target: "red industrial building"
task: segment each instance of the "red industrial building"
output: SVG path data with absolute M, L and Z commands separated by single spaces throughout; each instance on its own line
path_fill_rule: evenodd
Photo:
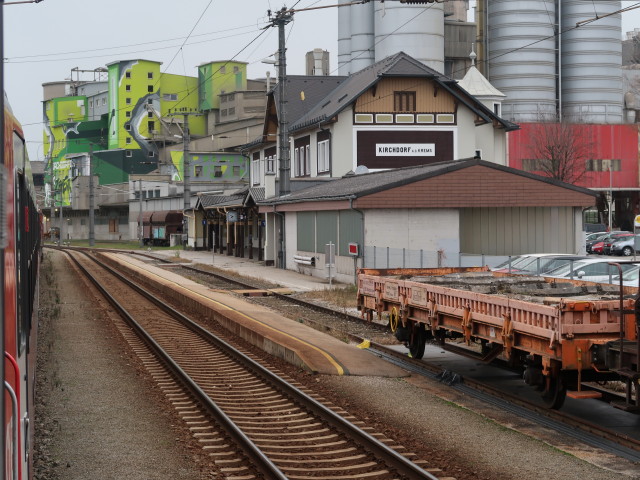
M 572 132 L 564 132 L 565 136 L 572 135 L 575 143 L 565 147 L 574 149 L 574 164 L 568 168 L 574 168 L 574 174 L 579 178 L 571 183 L 601 192 L 597 207 L 585 211 L 584 221 L 588 223 L 609 223 L 608 199 L 612 194 L 613 204 L 611 215 L 611 227 L 626 230 L 633 230 L 633 220 L 640 212 L 639 133 L 638 126 L 634 124 L 605 125 L 601 124 L 575 124 L 570 126 Z M 544 130 L 550 128 L 549 124 L 535 123 L 522 123 L 519 130 L 508 133 L 508 166 L 544 175 L 536 155 L 540 150 L 540 144 L 549 141 Z

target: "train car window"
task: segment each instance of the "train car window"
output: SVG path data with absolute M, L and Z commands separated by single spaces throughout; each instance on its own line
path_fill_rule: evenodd
M 29 238 L 28 224 L 29 220 L 28 215 L 29 197 L 24 174 L 25 150 L 24 140 L 14 132 L 13 139 L 13 152 L 15 171 L 15 191 L 14 195 L 15 233 L 16 277 L 16 289 L 18 349 L 19 356 L 25 350 L 27 338 L 29 311 L 29 302 L 28 285 L 29 281 L 28 262 Z
M 18 134 L 14 132 L 13 139 L 13 150 L 14 164 L 17 169 L 24 171 L 26 155 L 25 145 L 24 141 Z

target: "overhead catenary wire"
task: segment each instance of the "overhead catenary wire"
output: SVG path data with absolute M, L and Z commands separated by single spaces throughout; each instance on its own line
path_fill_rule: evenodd
M 579 27 L 580 26 L 571 27 L 561 32 L 556 33 L 547 37 L 534 41 L 526 45 L 521 46 L 494 56 L 482 60 L 479 64 L 486 63 L 494 59 L 528 48 L 555 36 L 560 35 Z M 390 35 L 391 35 L 401 28 L 409 23 L 435 4 L 428 4 L 421 12 L 389 34 L 382 39 L 378 40 L 375 44 L 376 45 L 382 41 Z M 639 2 L 631 6 L 623 8 L 617 12 L 613 12 L 613 14 L 625 12 L 640 7 L 640 2 Z M 266 31 L 262 28 L 260 34 L 256 37 L 246 46 L 237 53 L 233 58 L 234 59 L 258 38 Z M 39 122 L 23 123 L 23 126 L 29 126 L 46 124 L 46 122 L 41 121 Z M 323 7 L 311 7 L 307 9 L 301 9 L 295 10 L 299 12 L 307 10 L 311 10 L 317 8 L 328 8 L 329 6 Z M 358 1 L 352 2 L 353 4 L 368 3 L 369 0 L 362 1 Z M 460 69 L 452 72 L 452 76 L 464 70 Z M 590 20 L 590 22 L 598 20 L 600 18 Z M 212 77 L 210 76 L 203 81 L 209 80 Z M 174 47 L 165 47 L 162 49 L 171 48 L 176 48 Z M 315 1 L 312 5 L 314 5 L 319 2 Z M 335 73 L 336 69 L 330 73 Z M 301 1 L 299 0 L 295 5 L 296 5 Z M 192 45 L 195 43 L 191 43 L 188 45 Z M 183 91 L 176 93 L 184 93 Z M 408 88 L 413 88 L 410 85 Z M 348 6 L 352 4 L 345 4 Z M 353 60 L 352 58 L 349 63 Z M 215 71 L 212 75 L 216 73 Z M 120 110 L 125 110 L 124 108 Z

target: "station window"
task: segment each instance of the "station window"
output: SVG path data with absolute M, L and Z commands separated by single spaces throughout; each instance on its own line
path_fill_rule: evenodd
M 399 112 L 416 112 L 416 91 L 395 91 L 394 94 L 394 111 Z
M 128 106 L 129 105 L 132 103 L 132 99 L 129 97 L 128 96 L 125 100 L 125 102 Z
M 127 91 L 131 91 L 131 85 L 127 84 L 126 86 L 125 84 L 125 90 Z
M 125 73 L 125 78 L 130 79 L 131 77 L 131 71 L 129 70 L 128 69 Z
M 154 86 L 152 85 L 148 85 L 148 91 L 149 93 L 153 93 L 154 90 Z

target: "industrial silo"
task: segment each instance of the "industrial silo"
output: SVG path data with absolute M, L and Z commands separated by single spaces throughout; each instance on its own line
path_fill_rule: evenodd
M 375 62 L 379 61 L 386 57 L 402 51 L 439 72 L 444 72 L 444 10 L 441 3 L 432 3 L 424 5 L 414 5 L 397 2 L 375 2 Z
M 486 75 L 492 84 L 507 96 L 502 105 L 502 117 L 515 122 L 531 122 L 555 118 L 557 111 L 557 75 L 556 32 L 557 21 L 556 0 L 485 0 L 483 6 L 487 16 L 486 20 L 488 39 Z
M 350 13 L 351 53 L 351 59 L 350 72 L 356 72 L 374 63 L 375 52 L 374 41 L 374 4 L 372 2 L 366 4 L 352 5 Z
M 561 106 L 564 118 L 570 122 L 589 123 L 623 123 L 623 101 L 621 68 L 622 62 L 621 27 L 621 14 L 607 15 L 621 9 L 621 2 L 616 0 L 562 0 L 561 70 Z M 576 27 L 577 23 L 591 20 L 595 20 Z
M 351 42 L 350 19 L 350 6 L 344 6 L 338 8 L 338 75 L 344 76 L 349 75 L 351 71 L 350 67 L 351 57 Z M 339 5 L 349 4 L 352 0 L 339 0 Z

